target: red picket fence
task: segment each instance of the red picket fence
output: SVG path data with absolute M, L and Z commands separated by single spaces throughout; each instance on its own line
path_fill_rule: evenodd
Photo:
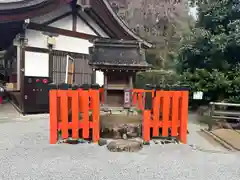
M 156 91 L 155 97 L 153 98 L 152 105 L 152 109 L 143 111 L 143 138 L 146 142 L 150 141 L 150 129 L 153 128 L 152 136 L 159 136 L 159 129 L 162 128 L 162 136 L 165 137 L 169 136 L 169 127 L 171 130 L 171 137 L 178 137 L 181 142 L 185 144 L 187 143 L 187 134 L 188 112 L 188 91 L 164 91 L 158 90 L 160 91 Z
M 133 89 L 132 92 L 132 106 L 135 106 L 141 110 L 144 110 L 144 103 L 145 103 L 144 99 L 144 95 L 146 92 L 150 92 L 152 93 L 152 97 L 154 97 L 154 90 L 150 90 L 138 89 Z
M 69 138 L 69 128 L 72 132 L 71 138 L 75 139 L 82 138 L 90 139 L 90 129 L 92 129 L 92 138 L 94 142 L 98 141 L 100 137 L 100 128 L 99 124 L 100 108 L 100 95 L 102 103 L 104 102 L 104 89 L 97 90 L 93 89 L 85 90 L 80 89 L 76 90 L 51 90 L 49 95 L 50 97 L 50 143 L 53 144 L 57 143 L 58 139 L 58 131 L 62 131 L 62 139 L 66 139 Z M 161 127 L 162 131 L 161 136 L 169 136 L 169 127 L 171 130 L 171 136 L 180 138 L 178 139 L 184 143 L 187 143 L 187 130 L 188 108 L 188 91 L 173 91 L 132 89 L 132 104 L 142 110 L 143 110 L 143 138 L 147 143 L 151 138 L 151 128 L 152 130 L 152 136 L 159 136 L 159 130 Z M 145 93 L 151 93 L 152 101 L 152 109 L 145 109 Z M 82 137 L 79 137 L 79 130 L 82 129 Z M 69 118 L 69 114 L 71 114 L 72 118 Z M 88 115 L 92 112 L 91 116 Z
M 101 104 L 104 104 L 104 88 L 100 88 L 99 90 L 100 94 L 100 100 Z
M 49 96 L 50 100 L 50 144 L 55 144 L 58 140 L 58 131 L 61 130 L 62 134 L 62 139 L 66 139 L 69 138 L 69 129 L 73 130 L 72 131 L 72 139 L 85 138 L 90 138 L 90 129 L 92 129 L 92 140 L 95 142 L 99 140 L 99 121 L 100 105 L 99 90 L 92 89 L 88 90 L 84 90 L 78 89 L 80 90 L 50 90 Z M 82 137 L 79 137 L 79 130 L 82 129 Z M 89 116 L 90 111 L 93 113 Z M 71 114 L 71 118 L 69 118 L 69 114 Z M 90 120 L 89 117 L 93 117 Z

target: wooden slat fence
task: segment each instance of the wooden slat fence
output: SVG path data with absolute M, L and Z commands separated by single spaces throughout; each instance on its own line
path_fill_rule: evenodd
M 152 97 L 154 97 L 154 90 L 150 90 L 138 89 L 133 89 L 132 92 L 132 106 L 134 106 L 141 110 L 144 110 L 144 103 L 145 105 L 144 97 L 145 93 L 150 92 L 152 93 Z
M 92 140 L 95 142 L 99 140 L 99 115 L 100 111 L 99 90 L 92 89 L 86 90 L 79 89 L 77 90 L 50 90 L 50 95 L 49 93 L 50 99 L 50 144 L 55 144 L 59 140 L 58 133 L 61 129 L 62 135 L 61 139 L 66 139 L 70 137 L 69 130 L 70 128 L 72 131 L 71 138 L 75 139 L 82 138 L 87 139 L 91 137 L 90 133 L 90 129 L 92 129 Z M 80 137 L 79 132 L 80 128 L 82 131 L 82 137 Z
M 187 134 L 188 112 L 188 91 L 168 91 L 158 90 L 155 92 L 155 96 L 152 101 L 152 109 L 144 109 L 143 114 L 143 138 L 146 142 L 150 141 L 151 137 L 150 131 L 152 127 L 152 136 L 155 137 L 159 136 L 159 130 L 161 127 L 162 131 L 161 136 L 165 137 L 169 137 L 169 128 L 171 133 L 170 136 L 174 137 L 178 137 L 181 142 L 185 144 L 187 143 Z
M 100 127 L 99 126 L 100 102 L 104 104 L 104 91 L 103 87 L 98 90 L 94 89 L 84 90 L 80 88 L 76 90 L 50 90 L 50 143 L 55 144 L 58 140 L 58 131 L 61 130 L 63 139 L 69 138 L 69 129 L 72 129 L 72 139 L 85 138 L 90 138 L 90 129 L 92 129 L 92 138 L 95 142 L 99 140 Z M 177 137 L 182 143 L 186 144 L 187 142 L 188 105 L 188 91 L 184 90 L 172 91 L 174 90 L 153 90 L 133 89 L 132 104 L 136 106 L 143 111 L 143 129 L 142 129 L 144 141 L 148 142 L 151 138 L 151 128 L 152 130 L 152 136 L 155 137 L 159 136 L 168 137 L 168 136 Z M 146 102 L 150 99 L 147 99 L 147 93 L 150 97 L 151 108 L 147 107 Z M 82 129 L 82 137 L 79 137 L 79 129 Z M 69 113 L 73 115 L 69 119 Z M 160 135 L 160 129 L 162 130 Z M 169 129 L 171 130 L 169 135 Z

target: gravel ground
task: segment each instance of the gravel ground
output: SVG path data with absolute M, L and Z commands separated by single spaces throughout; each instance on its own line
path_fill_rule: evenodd
M 49 131 L 48 115 L 41 115 L 22 117 L 16 114 L 8 113 L 3 113 L 0 108 L 0 179 L 6 180 L 10 179 L 15 180 L 21 179 L 32 180 L 69 180 L 67 179 L 75 180 L 79 179 L 84 180 L 98 180 L 102 179 L 107 180 L 154 180 L 158 179 L 171 180 L 216 180 L 240 180 L 240 163 L 238 159 L 240 157 L 238 153 L 232 153 L 217 149 L 196 133 L 199 127 L 190 120 L 189 127 L 190 134 L 189 137 L 189 144 L 194 144 L 205 150 L 196 149 L 186 145 L 155 145 L 145 146 L 143 150 L 137 153 L 114 153 L 110 152 L 104 147 L 92 144 L 70 145 L 49 145 L 48 137 Z M 190 114 L 189 119 L 194 118 Z M 6 119 L 6 114 L 8 117 L 8 122 Z

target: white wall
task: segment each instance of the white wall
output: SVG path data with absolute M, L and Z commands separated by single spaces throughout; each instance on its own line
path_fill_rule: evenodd
M 53 48 L 53 49 L 63 51 L 75 52 L 76 53 L 89 54 L 89 46 L 90 48 L 93 44 L 88 41 L 88 40 L 77 38 L 60 35 L 56 37 L 55 36 L 56 41 L 56 45 Z M 27 46 L 41 48 L 47 48 L 47 35 L 45 35 L 41 32 L 39 31 L 26 29 L 26 38 L 28 39 L 28 43 Z
M 77 32 L 84 33 L 92 35 L 97 35 L 83 20 L 78 17 L 77 20 L 77 29 L 76 27 L 77 31 Z
M 49 26 L 58 28 L 72 31 L 72 26 L 73 22 L 72 15 L 70 15 L 60 20 L 53 23 L 49 24 Z
M 42 16 L 36 17 L 31 19 L 31 22 L 38 23 L 36 24 L 41 24 L 60 16 L 66 13 L 71 11 L 71 8 L 68 6 L 64 6 L 60 8 L 59 8 L 56 10 L 46 14 Z M 66 17 L 55 22 L 50 24 L 50 26 L 59 28 L 67 30 L 72 30 L 72 16 L 70 15 Z M 80 10 L 79 9 L 79 13 L 101 36 L 102 37 L 108 38 L 109 37 L 96 22 L 92 19 L 85 13 Z M 80 32 L 92 35 L 96 35 L 94 31 L 82 20 L 78 17 L 77 22 L 77 32 Z
M 93 44 L 88 41 L 88 40 L 77 38 L 60 35 L 56 38 L 56 46 L 52 49 L 63 51 L 67 51 L 76 53 L 89 54 L 89 49 Z M 42 32 L 34 30 L 27 29 L 26 32 L 26 38 L 28 39 L 28 43 L 27 46 L 35 47 L 40 48 L 47 48 L 47 36 L 42 33 Z M 59 8 L 56 10 L 42 16 L 36 17 L 32 19 L 31 18 L 31 22 L 41 24 L 53 19 L 66 13 L 71 11 L 71 9 L 68 5 L 63 7 Z M 50 25 L 50 26 L 62 29 L 68 30 L 72 30 L 72 17 L 71 15 L 66 17 L 51 24 Z M 94 20 L 91 19 L 88 15 L 81 11 L 79 11 L 80 15 L 99 33 L 101 37 L 109 38 L 109 37 Z M 78 17 L 77 22 L 77 32 L 85 33 L 88 34 L 92 35 L 96 35 L 96 34 L 83 20 Z M 97 71 L 96 74 L 96 83 L 103 85 L 104 79 L 103 72 Z
M 60 36 L 56 37 L 56 46 L 52 49 L 63 51 L 75 52 L 76 53 L 89 54 L 89 46 L 90 48 L 93 44 L 91 43 L 87 40 L 76 38 L 59 35 Z M 47 35 L 45 35 L 41 32 L 39 31 L 26 29 L 26 36 L 28 40 L 28 42 L 27 46 L 41 48 L 47 48 Z M 103 72 L 99 71 L 96 71 L 96 83 L 103 85 L 104 83 L 104 77 Z M 32 67 L 28 66 L 26 66 L 30 68 Z
M 40 48 L 44 48 L 47 49 L 47 36 L 45 35 L 40 31 L 33 30 L 27 29 L 25 32 L 26 37 L 27 41 L 27 46 Z
M 38 77 L 49 77 L 49 54 L 47 53 L 34 52 L 26 51 L 25 54 L 25 70 L 24 72 L 25 76 Z
M 96 83 L 100 85 L 101 87 L 104 83 L 104 75 L 102 71 L 96 71 Z

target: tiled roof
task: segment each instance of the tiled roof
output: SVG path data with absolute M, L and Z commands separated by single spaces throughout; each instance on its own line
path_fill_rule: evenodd
M 10 10 L 24 8 L 38 5 L 40 4 L 45 3 L 49 0 L 0 0 L 0 10 Z

